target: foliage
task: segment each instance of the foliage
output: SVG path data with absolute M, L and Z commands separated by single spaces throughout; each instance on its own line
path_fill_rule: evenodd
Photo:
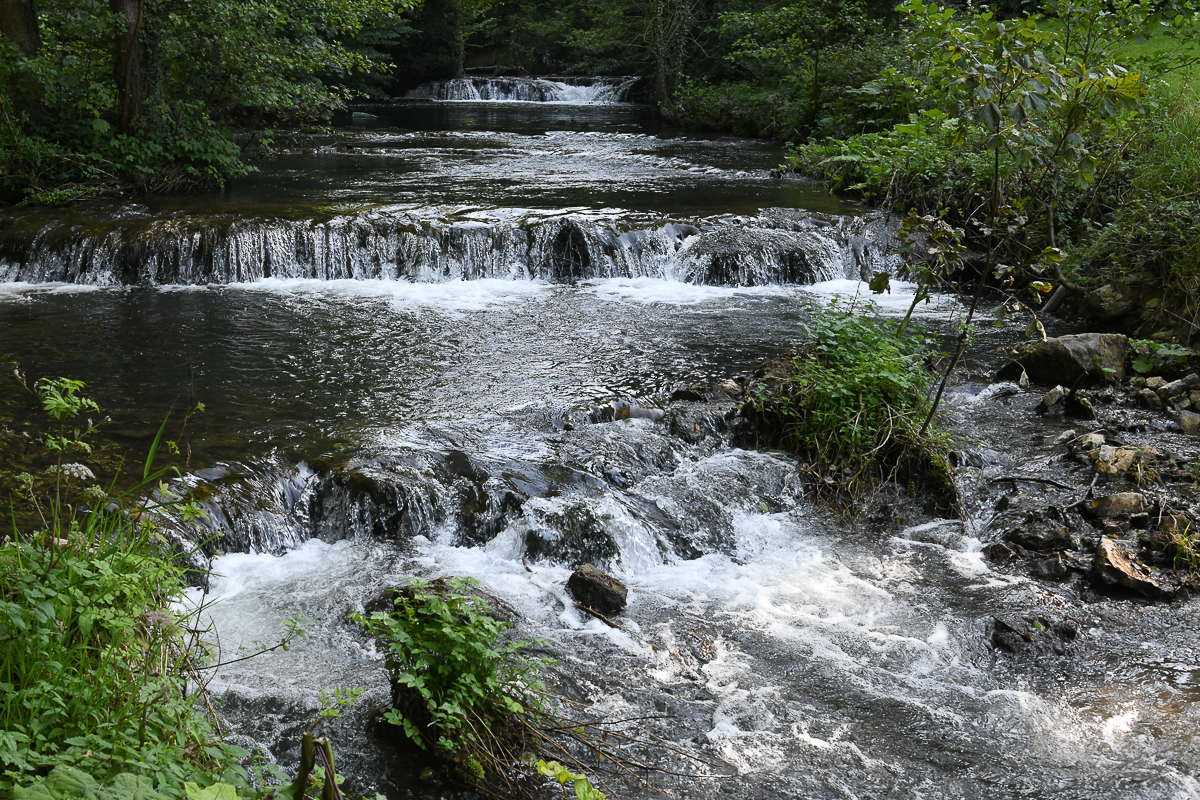
M 193 621 L 176 610 L 186 585 L 184 568 L 176 563 L 157 532 L 156 520 L 167 511 L 184 520 L 202 513 L 188 499 L 173 497 L 162 482 L 170 469 L 151 470 L 164 430 L 160 429 L 136 487 L 125 493 L 93 486 L 78 494 L 84 502 L 73 505 L 71 482 L 95 479 L 88 468 L 63 461 L 71 452 L 86 451 L 94 423 L 69 431 L 66 426 L 81 414 L 99 410 L 83 393 L 83 383 L 62 378 L 37 380 L 30 386 L 57 430 L 44 441 L 56 460 L 42 480 L 26 474 L 18 479 L 41 513 L 41 527 L 23 531 L 15 527 L 0 545 L 0 759 L 0 794 L 31 800 L 100 798 L 222 800 L 263 795 L 264 778 L 287 777 L 244 749 L 220 741 L 196 702 L 210 656 Z
M 810 320 L 804 325 L 807 341 L 779 375 L 759 386 L 743 410 L 760 440 L 801 454 L 819 492 L 851 501 L 883 481 L 894 479 L 932 487 L 942 498 L 954 494 L 948 466 L 949 438 L 935 427 L 922 437 L 919 432 L 932 407 L 928 397 L 933 377 L 924 365 L 934 343 L 910 328 L 898 333 L 894 323 L 875 316 L 869 306 L 863 314 L 836 304 L 828 309 L 810 307 Z
M 536 766 L 539 774 L 554 778 L 564 790 L 567 782 L 572 782 L 577 800 L 606 800 L 606 796 L 596 788 L 592 786 L 587 776 L 582 774 L 573 772 L 555 761 L 548 762 L 539 759 Z
M 1131 339 L 1129 343 L 1134 352 L 1134 356 L 1131 361 L 1131 367 L 1138 373 L 1142 375 L 1149 375 L 1157 372 L 1168 366 L 1173 366 L 1185 363 L 1187 359 L 1196 355 L 1194 348 L 1183 346 L 1169 342 L 1155 342 L 1148 340 Z
M 401 728 L 413 742 L 447 764 L 466 782 L 481 786 L 493 781 L 529 747 L 527 728 L 543 710 L 542 687 L 535 674 L 543 660 L 529 660 L 523 655 L 531 643 L 506 639 L 510 623 L 495 620 L 488 605 L 471 591 L 471 582 L 456 579 L 431 583 L 417 581 L 396 596 L 394 611 L 352 616 L 387 647 L 386 664 L 393 681 L 393 705 L 385 719 Z
M 410 5 L 404 0 L 339 0 L 315 4 L 304 0 L 124 0 L 111 3 L 37 0 L 36 29 L 23 49 L 14 41 L 0 40 L 0 198 L 60 202 L 93 192 L 134 187 L 149 191 L 166 191 L 200 185 L 216 185 L 250 171 L 233 136 L 235 125 L 325 117 L 349 96 L 333 79 L 379 68 L 379 62 L 361 47 L 347 46 L 342 40 L 360 32 L 366 23 L 393 15 Z M 137 21 L 131 32 L 117 7 L 125 7 Z

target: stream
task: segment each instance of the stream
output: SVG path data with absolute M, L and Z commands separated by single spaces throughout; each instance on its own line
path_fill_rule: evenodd
M 418 777 L 419 768 L 367 724 L 390 695 L 380 652 L 345 616 L 412 577 L 470 576 L 515 612 L 520 636 L 546 640 L 551 685 L 600 714 L 633 719 L 675 750 L 649 754 L 667 773 L 646 775 L 656 788 L 625 782 L 609 798 L 739 798 L 1200 798 L 1200 625 L 1194 601 L 1165 605 L 1109 596 L 1084 602 L 1068 590 L 994 570 L 980 554 L 1008 479 L 1053 503 L 1075 496 L 1038 477 L 1086 486 L 1090 471 L 1054 458 L 1047 445 L 1067 424 L 1032 414 L 1040 395 L 989 384 L 1002 347 L 1022 339 L 1023 321 L 980 328 L 964 378 L 947 391 L 947 415 L 960 438 L 962 520 L 934 519 L 899 497 L 888 514 L 850 522 L 807 498 L 792 457 L 734 448 L 723 435 L 685 435 L 649 418 L 591 422 L 587 415 L 617 401 L 664 409 L 674 389 L 742 377 L 799 342 L 811 309 L 839 301 L 900 319 L 913 296 L 910 284 L 873 298 L 860 277 L 896 267 L 886 220 L 792 177 L 772 177 L 783 152 L 773 143 L 666 128 L 652 109 L 622 101 L 629 82 L 471 78 L 416 90 L 408 100 L 361 105 L 330 131 L 292 135 L 284 152 L 226 190 L 190 196 L 101 202 L 0 215 L 0 359 L 28 373 L 78 377 L 111 417 L 109 450 L 142 454 L 167 410 L 194 397 L 207 407 L 190 422 L 190 484 L 208 510 L 212 579 L 188 598 L 205 603 L 224 659 L 283 635 L 287 618 L 304 617 L 307 640 L 218 670 L 208 687 L 233 738 L 291 769 L 320 690 L 358 686 L 364 697 L 328 727 L 350 796 L 473 797 Z M 1027 658 L 993 649 L 988 628 L 996 614 L 1033 612 L 1073 620 L 1080 633 L 1064 655 Z M 629 585 L 629 606 L 612 628 L 576 609 L 564 583 L 576 563 L 593 562 Z M 915 314 L 936 335 L 952 337 L 962 307 L 941 296 Z M 14 419 L 23 400 L 4 390 L 0 418 Z

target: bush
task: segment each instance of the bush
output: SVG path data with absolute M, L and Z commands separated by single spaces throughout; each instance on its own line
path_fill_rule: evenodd
M 867 491 L 889 480 L 931 492 L 939 509 L 949 510 L 957 501 L 949 464 L 950 438 L 932 423 L 922 436 L 921 430 L 933 407 L 929 395 L 935 375 L 924 366 L 932 351 L 932 341 L 917 333 L 898 333 L 892 321 L 835 305 L 828 309 L 813 309 L 811 320 L 805 325 L 806 341 L 798 353 L 777 362 L 742 410 L 759 443 L 799 453 L 818 493 L 849 504 L 859 500 Z
M 531 643 L 504 639 L 510 624 L 493 619 L 491 608 L 479 597 L 470 593 L 471 583 L 458 579 L 431 583 L 417 581 L 396 595 L 394 611 L 352 616 L 387 647 L 386 665 L 393 683 L 393 705 L 384 718 L 401 728 L 415 744 L 431 753 L 469 784 L 484 785 L 498 779 L 503 770 L 531 747 L 529 735 L 543 709 L 541 697 L 545 687 L 536 679 L 537 663 L 521 655 Z
M 538 678 L 538 669 L 552 662 L 524 655 L 533 643 L 510 639 L 511 623 L 498 620 L 492 608 L 477 592 L 474 580 L 439 580 L 431 582 L 416 581 L 395 593 L 394 611 L 351 615 L 384 645 L 392 686 L 392 707 L 383 718 L 401 728 L 412 742 L 430 754 L 451 776 L 492 796 L 520 795 L 520 785 L 538 774 L 552 776 L 561 784 L 573 780 L 577 797 L 601 800 L 605 797 L 583 774 L 573 773 L 556 763 L 534 762 L 550 743 L 559 753 L 568 753 L 553 737 L 573 738 L 598 752 L 605 752 L 610 762 L 622 759 L 622 754 L 586 732 L 597 724 L 568 720 L 549 710 L 547 690 Z
M 155 441 L 140 482 L 132 491 L 113 497 L 114 489 L 93 485 L 76 492 L 72 486 L 96 479 L 88 467 L 69 461 L 78 452 L 91 452 L 86 440 L 95 427 L 74 428 L 76 417 L 99 409 L 82 394 L 83 383 L 61 378 L 39 380 L 30 388 L 53 423 L 39 443 L 54 455 L 54 464 L 37 480 L 26 472 L 15 477 L 32 502 L 41 524 L 23 531 L 16 526 L 0 545 L 0 686 L 4 699 L 0 714 L 0 795 L 30 800 L 95 797 L 180 800 L 195 797 L 263 796 L 267 790 L 253 790 L 251 776 L 239 763 L 251 754 L 219 740 L 199 706 L 199 671 L 211 657 L 189 618 L 175 610 L 186 586 L 183 572 L 155 531 L 158 514 L 169 510 L 185 518 L 199 513 L 188 501 L 173 497 L 161 482 L 168 470 L 150 471 L 163 430 Z M 274 768 L 263 768 L 277 779 L 287 777 Z M 264 774 L 261 770 L 253 782 L 262 785 Z

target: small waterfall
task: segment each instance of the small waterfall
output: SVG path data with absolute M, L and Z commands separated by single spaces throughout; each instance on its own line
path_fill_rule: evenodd
M 84 226 L 56 220 L 34 228 L 0 224 L 0 282 L 63 282 L 100 286 L 127 285 L 196 285 L 252 282 L 266 278 L 333 280 L 342 279 L 435 282 L 491 278 L 566 283 L 587 279 L 652 277 L 709 285 L 744 286 L 817 282 L 895 268 L 896 256 L 888 255 L 894 232 L 883 216 L 833 217 L 790 209 L 769 209 L 754 217 L 720 217 L 688 221 L 632 219 L 579 215 L 478 218 L 450 218 L 382 208 L 351 213 L 324 220 L 255 219 L 231 215 L 109 217 Z
M 447 101 L 502 101 L 588 103 L 614 103 L 624 101 L 638 77 L 603 78 L 573 78 L 467 77 L 430 82 L 408 92 L 404 99 Z

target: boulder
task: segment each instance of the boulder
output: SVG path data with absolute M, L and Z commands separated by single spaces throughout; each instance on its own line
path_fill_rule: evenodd
M 1093 566 L 1094 577 L 1102 584 L 1124 587 L 1152 599 L 1171 599 L 1178 590 L 1178 586 L 1166 581 L 1159 570 L 1141 563 L 1137 558 L 1134 542 L 1102 538 L 1097 549 Z
M 1071 565 L 1062 552 L 1055 552 L 1035 560 L 1030 566 L 1030 574 L 1039 578 L 1058 581 L 1064 580 L 1070 573 Z
M 1161 399 L 1156 392 L 1149 388 L 1145 388 L 1138 391 L 1138 399 L 1140 404 L 1149 410 L 1156 411 L 1161 410 L 1163 405 Z
M 1018 545 L 1027 550 L 1044 551 L 1067 549 L 1074 549 L 1077 545 L 1068 528 L 1064 525 L 1051 520 L 1040 520 L 1032 522 L 1021 528 L 1016 528 L 1005 533 L 1003 537 L 1005 542 Z
M 1024 370 L 1031 381 L 1045 384 L 1088 385 L 1098 385 L 1124 379 L 1128 339 L 1124 335 L 1091 333 L 1050 338 L 1044 341 L 1033 340 L 1020 345 L 1011 352 L 1012 362 L 1001 369 L 997 377 L 1002 380 L 1016 380 Z
M 1086 516 L 1103 519 L 1146 512 L 1149 507 L 1149 502 L 1143 494 L 1135 492 L 1123 492 L 1094 499 L 1085 503 L 1080 506 L 1081 512 Z
M 1145 388 L 1149 389 L 1156 392 L 1167 385 L 1167 381 L 1160 376 L 1153 376 L 1145 379 Z
M 1179 411 L 1178 422 L 1183 432 L 1193 435 L 1200 435 L 1200 414 L 1189 411 Z
M 603 614 L 615 614 L 625 609 L 627 602 L 627 589 L 620 581 L 589 564 L 585 564 L 574 571 L 568 580 L 567 587 L 577 602 Z

